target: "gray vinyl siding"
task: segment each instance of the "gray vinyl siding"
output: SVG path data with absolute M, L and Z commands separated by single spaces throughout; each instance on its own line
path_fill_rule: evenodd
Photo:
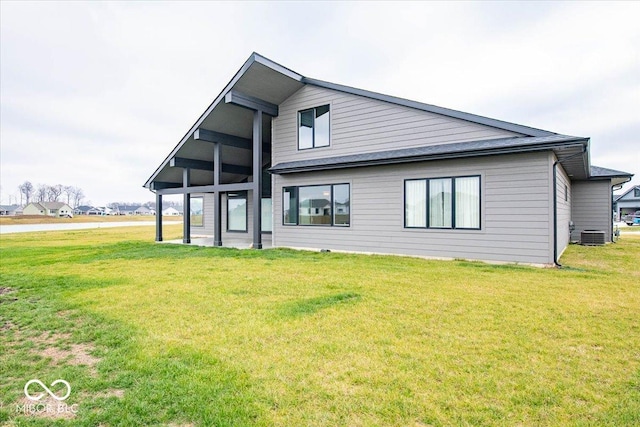
M 557 212 L 557 222 L 556 226 L 557 232 L 557 252 L 559 258 L 568 245 L 570 241 L 570 231 L 571 211 L 572 186 L 570 180 L 562 166 L 558 163 L 556 174 L 556 190 Z M 567 200 L 565 200 L 565 184 L 567 189 Z
M 513 155 L 384 166 L 274 176 L 274 246 L 314 249 L 322 249 L 414 255 L 441 258 L 460 258 L 493 261 L 547 264 L 552 262 L 551 218 L 550 181 L 550 155 L 546 153 L 533 153 L 524 155 Z M 481 175 L 481 230 L 467 230 L 404 229 L 404 180 L 414 178 L 432 178 L 465 175 Z M 351 227 L 282 226 L 282 190 L 284 186 L 351 183 Z
M 381 101 L 314 86 L 305 86 L 279 105 L 279 116 L 272 121 L 273 145 L 273 164 L 284 162 L 388 150 L 476 140 L 515 136 L 520 134 Z M 297 111 L 330 104 L 330 147 L 298 150 L 297 139 Z
M 611 241 L 612 213 L 611 187 L 610 180 L 603 180 L 601 181 L 573 181 L 573 187 L 572 210 L 572 219 L 575 225 L 575 229 L 571 235 L 571 241 L 580 241 L 580 233 L 585 230 L 597 230 L 606 232 L 607 241 Z

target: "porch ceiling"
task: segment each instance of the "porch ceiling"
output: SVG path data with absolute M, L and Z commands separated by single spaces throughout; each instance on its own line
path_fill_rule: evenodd
M 301 76 L 279 65 L 254 54 L 246 63 L 205 112 L 191 128 L 152 176 L 144 186 L 149 187 L 152 182 L 182 183 L 182 168 L 170 167 L 170 160 L 175 157 L 207 161 L 213 161 L 214 145 L 208 142 L 194 140 L 193 135 L 196 129 L 201 128 L 251 140 L 253 131 L 253 111 L 231 104 L 225 103 L 224 98 L 227 93 L 232 90 L 278 105 L 302 87 Z M 252 163 L 252 150 L 223 145 L 221 152 L 222 163 L 250 167 Z M 191 172 L 191 185 L 208 185 L 213 183 L 213 171 L 195 170 Z M 262 139 L 263 143 L 271 144 L 271 117 L 265 114 L 263 118 L 263 127 Z M 222 183 L 242 182 L 248 175 L 222 173 L 221 179 Z M 265 152 L 264 159 L 268 162 L 271 156 Z

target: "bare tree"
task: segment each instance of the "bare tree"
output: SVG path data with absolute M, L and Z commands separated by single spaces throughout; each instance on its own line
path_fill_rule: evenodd
M 48 186 L 47 191 L 47 197 L 49 202 L 57 202 L 61 195 L 63 191 L 63 185 L 59 184 L 57 185 Z
M 34 194 L 35 189 L 32 183 L 28 181 L 25 181 L 24 183 L 18 186 L 19 192 L 20 190 L 21 200 L 20 204 L 22 205 L 23 200 L 22 197 L 24 195 L 26 200 L 26 204 L 29 204 L 31 198 Z
M 74 187 L 72 186 L 63 186 L 62 190 L 64 194 L 66 197 L 66 201 L 67 205 L 71 206 L 71 203 L 74 192 Z
M 44 184 L 38 184 L 38 186 L 36 190 L 35 191 L 34 195 L 37 202 L 42 202 L 46 201 L 47 197 L 48 189 L 48 185 Z
M 78 207 L 81 203 L 85 196 L 82 189 L 76 186 L 72 187 L 73 206 L 74 208 Z

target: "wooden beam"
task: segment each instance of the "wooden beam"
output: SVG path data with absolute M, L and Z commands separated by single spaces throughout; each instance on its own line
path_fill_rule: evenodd
M 175 157 L 170 160 L 170 167 L 188 168 L 198 170 L 215 171 L 214 162 L 205 161 L 201 160 L 184 158 L 179 157 Z M 221 168 L 222 172 L 225 173 L 247 175 L 251 175 L 252 171 L 251 167 L 240 165 L 222 163 Z
M 183 197 L 183 243 L 187 244 L 191 242 L 190 229 L 191 225 L 190 220 L 190 193 L 186 191 L 190 186 L 190 168 L 183 168 L 183 185 L 182 189 L 185 190 Z
M 161 182 L 157 181 L 153 181 L 150 185 L 150 190 L 154 191 L 172 188 L 182 187 L 182 183 Z
M 244 149 L 251 150 L 253 145 L 252 141 L 253 140 L 206 129 L 198 128 L 193 133 L 194 140 L 199 141 L 213 143 L 219 143 L 223 145 Z M 271 144 L 263 142 L 262 145 L 263 152 L 270 153 L 271 151 Z
M 222 245 L 222 227 L 221 192 L 217 192 L 213 193 L 214 201 L 213 211 L 214 229 L 214 246 L 221 247 Z M 223 168 L 221 160 L 221 144 L 214 144 L 214 185 L 220 185 L 221 177 L 221 172 Z
M 225 103 L 231 104 L 257 111 L 261 111 L 265 114 L 274 117 L 278 117 L 278 106 L 263 100 L 231 89 L 225 96 Z
M 157 190 L 157 192 L 163 195 L 172 194 L 198 193 L 229 192 L 249 190 L 253 190 L 253 182 L 247 182 L 245 183 L 237 183 L 227 184 L 211 185 L 195 186 L 172 188 Z
M 162 198 L 163 200 L 162 194 L 157 193 L 156 196 L 156 241 L 159 242 L 163 241 L 162 224 Z
M 169 166 L 171 167 L 188 168 L 192 169 L 213 171 L 213 162 L 210 162 L 201 160 L 184 158 L 179 157 L 175 157 L 170 160 Z
M 262 249 L 262 230 L 261 211 L 262 189 L 262 150 L 259 149 L 262 135 L 262 116 L 263 112 L 259 110 L 254 111 L 253 126 L 253 142 L 254 146 L 252 162 L 253 164 L 253 187 L 252 191 L 253 213 L 253 249 Z

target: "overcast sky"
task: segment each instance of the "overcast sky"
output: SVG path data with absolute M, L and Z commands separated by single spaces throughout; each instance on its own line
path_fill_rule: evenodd
M 1 75 L 0 179 L 2 204 L 15 200 L 21 182 L 79 185 L 95 206 L 114 201 L 152 201 L 153 195 L 141 186 L 254 50 L 303 75 L 571 135 L 591 137 L 591 164 L 635 173 L 634 184 L 640 183 L 640 3 L 476 2 L 419 3 L 199 2 L 1 2 Z

